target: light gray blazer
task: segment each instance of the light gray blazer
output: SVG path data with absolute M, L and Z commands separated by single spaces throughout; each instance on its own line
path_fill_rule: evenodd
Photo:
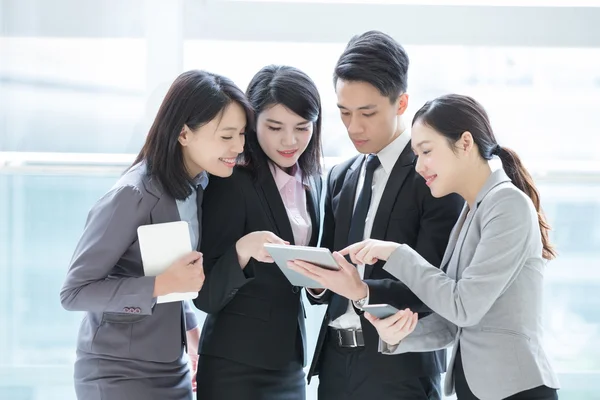
M 144 164 L 140 164 L 125 173 L 110 191 L 95 204 L 89 213 L 85 228 L 76 249 L 60 295 L 62 305 L 68 311 L 86 311 L 79 331 L 77 349 L 87 353 L 154 362 L 172 362 L 181 358 L 186 327 L 191 329 L 198 325 L 196 317 L 188 302 L 177 302 L 158 304 L 153 296 L 155 277 L 144 276 L 136 230 L 140 225 L 178 221 L 180 217 L 175 200 L 164 192 L 159 182 L 146 175 Z M 185 319 L 181 308 L 185 308 Z
M 465 376 L 470 388 L 477 397 L 484 400 L 498 400 L 528 389 L 543 385 L 559 389 L 559 382 L 544 351 L 542 342 L 543 328 L 542 315 L 543 281 L 545 261 L 542 257 L 542 245 L 537 213 L 529 197 L 513 185 L 503 169 L 493 172 L 478 195 L 471 212 L 466 205 L 452 232 L 442 263 L 442 270 L 431 265 L 408 246 L 402 245 L 394 252 L 383 268 L 404 283 L 435 313 L 420 320 L 415 331 L 395 347 L 380 342 L 380 351 L 389 354 L 439 349 L 455 345 L 445 384 L 445 393 L 450 396 L 454 391 L 453 366 L 459 342 Z

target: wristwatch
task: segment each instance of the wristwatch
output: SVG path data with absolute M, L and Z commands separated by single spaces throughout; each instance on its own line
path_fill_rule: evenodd
M 367 296 L 354 302 L 357 308 L 362 308 L 365 304 L 367 302 L 368 296 L 367 294 Z

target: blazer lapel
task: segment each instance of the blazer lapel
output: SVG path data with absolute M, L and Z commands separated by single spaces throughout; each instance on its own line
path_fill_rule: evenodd
M 339 221 L 339 227 L 336 226 L 335 235 L 335 244 L 336 250 L 340 250 L 348 245 L 348 237 L 351 220 L 353 212 L 357 186 L 360 175 L 361 166 L 364 160 L 364 156 L 361 155 L 357 157 L 355 161 L 349 169 L 345 177 L 343 186 L 340 192 L 339 197 L 338 206 L 335 214 L 335 220 L 337 224 Z
M 469 206 L 465 205 L 457 221 L 450 234 L 449 241 L 440 266 L 440 270 L 446 271 L 448 263 L 454 251 L 461 229 L 464 224 L 466 216 L 468 212 L 468 207 Z
M 161 184 L 157 179 L 150 177 L 144 177 L 143 182 L 146 191 L 157 197 L 158 201 L 156 205 L 152 210 L 150 214 L 151 222 L 153 224 L 163 223 L 177 221 L 181 220 L 175 199 L 171 197 L 164 192 Z
M 451 261 L 448 266 L 447 271 L 448 276 L 455 278 L 458 276 L 458 267 L 462 248 L 471 223 L 477 211 L 480 204 L 492 189 L 502 183 L 511 181 L 502 169 L 500 169 L 493 172 L 488 178 L 486 182 L 478 194 L 476 198 L 474 206 L 466 216 L 466 219 L 458 235 L 458 237 L 454 247 L 454 252 L 458 252 L 454 262 L 450 256 L 449 260 Z M 463 213 L 467 212 L 468 208 L 468 204 L 464 206 Z M 448 252 L 449 245 L 446 252 Z
M 320 201 L 319 201 L 321 190 L 320 179 L 313 177 L 309 177 L 309 186 L 307 190 L 306 196 L 307 200 L 307 207 L 311 220 L 312 232 L 309 244 L 311 246 L 317 245 L 320 228 Z
M 273 177 L 268 167 L 261 169 L 261 174 L 254 184 L 256 190 L 260 198 L 272 224 L 275 229 L 275 233 L 282 239 L 287 241 L 293 245 L 294 241 L 293 233 L 288 215 Z
M 459 263 L 459 259 L 460 253 L 466 237 L 466 235 L 475 214 L 477 210 L 477 207 L 473 208 L 469 213 L 468 206 L 465 206 L 463 212 L 467 212 L 466 218 L 459 231 L 457 239 L 454 246 L 454 251 L 451 251 L 449 262 L 446 273 L 449 277 L 456 278 L 457 276 L 457 267 Z M 457 256 L 453 261 L 451 255 L 456 252 Z
M 399 196 L 403 184 L 407 177 L 414 167 L 415 156 L 411 151 L 410 141 L 398 158 L 391 172 L 377 209 L 371 232 L 370 238 L 384 240 L 390 219 L 390 213 Z M 373 269 L 374 265 L 365 265 L 364 278 L 367 279 L 370 275 Z

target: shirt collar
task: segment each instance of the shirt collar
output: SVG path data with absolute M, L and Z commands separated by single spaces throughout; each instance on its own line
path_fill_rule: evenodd
M 196 188 L 199 186 L 201 186 L 203 190 L 206 189 L 207 186 L 209 182 L 209 178 L 207 172 L 203 171 L 194 178 L 193 181 L 194 188 Z
M 410 141 L 411 137 L 411 133 L 409 128 L 407 128 L 395 139 L 378 153 L 376 153 L 386 174 L 390 175 L 393 168 L 399 157 L 406 147 Z
M 285 186 L 292 180 L 294 179 L 302 185 L 302 172 L 299 167 L 297 163 L 292 167 L 292 174 L 289 174 L 274 164 L 270 162 L 269 166 L 277 187 L 279 191 Z

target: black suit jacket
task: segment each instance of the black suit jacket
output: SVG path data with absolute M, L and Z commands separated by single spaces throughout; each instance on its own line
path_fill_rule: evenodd
M 385 188 L 376 213 L 370 238 L 408 244 L 433 265 L 440 265 L 452 229 L 462 209 L 464 202 L 457 194 L 437 199 L 432 196 L 424 180 L 415 170 L 415 158 L 409 143 L 402 152 L 394 166 Z M 326 190 L 323 233 L 321 245 L 333 251 L 339 251 L 348 245 L 348 236 L 359 175 L 364 156 L 360 155 L 336 166 L 330 171 Z M 378 373 L 391 378 L 424 376 L 445 372 L 445 350 L 436 352 L 410 353 L 394 356 L 381 355 L 378 351 L 378 333 L 357 309 L 360 316 L 365 342 L 365 351 L 371 353 L 372 368 Z M 365 266 L 364 278 L 369 287 L 369 304 L 389 304 L 399 309 L 409 308 L 422 316 L 430 311 L 406 286 L 382 269 L 383 262 L 370 266 Z M 319 358 L 325 340 L 330 319 L 326 311 L 308 377 L 309 383 L 312 376 L 318 374 Z M 335 294 L 328 291 L 320 300 L 308 295 L 309 300 L 314 304 L 328 303 Z
M 252 259 L 243 271 L 239 265 L 235 244 L 244 235 L 257 231 L 270 231 L 294 245 L 294 237 L 286 210 L 271 172 L 265 164 L 256 178 L 244 167 L 235 167 L 232 177 L 226 178 L 211 177 L 204 195 L 201 250 L 204 256 L 205 283 L 194 302 L 199 309 L 208 313 L 201 336 L 199 350 L 200 354 L 215 356 L 266 369 L 278 369 L 286 367 L 294 360 L 306 361 L 306 338 L 304 322 L 305 316 L 299 287 L 292 286 L 275 264 L 261 263 Z M 322 182 L 320 177 L 310 177 L 307 192 L 307 206 L 312 222 L 312 235 L 309 245 L 316 246 L 319 230 L 319 207 Z M 302 341 L 302 347 L 296 342 L 300 337 Z

